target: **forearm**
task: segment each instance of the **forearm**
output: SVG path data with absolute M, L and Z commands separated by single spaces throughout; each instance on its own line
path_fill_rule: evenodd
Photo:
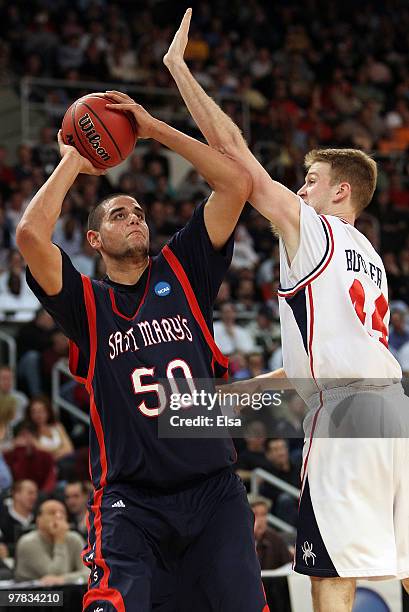
M 237 147 L 248 148 L 239 128 L 234 123 L 215 102 L 203 89 L 193 76 L 185 62 L 169 63 L 167 66 L 175 81 L 182 97 L 190 113 L 211 147 L 215 148 L 223 152 L 230 150 L 232 146 Z
M 238 161 L 250 174 L 252 181 L 252 190 L 248 198 L 251 203 L 260 213 L 269 218 L 270 204 L 265 201 L 263 185 L 272 185 L 273 181 L 257 159 L 249 149 L 238 127 L 203 89 L 193 76 L 185 63 L 180 61 L 166 64 L 176 83 L 184 101 L 190 113 L 210 146 Z M 281 193 L 284 188 L 276 183 L 278 191 L 278 197 L 281 197 Z
M 252 380 L 266 381 L 265 387 L 272 389 L 271 385 L 273 384 L 275 389 L 282 389 L 286 390 L 293 389 L 293 385 L 286 375 L 284 368 L 280 368 L 273 371 L 257 376 Z
M 77 155 L 67 154 L 64 157 L 46 182 L 35 195 L 28 206 L 17 228 L 17 233 L 28 231 L 45 240 L 51 240 L 55 225 L 60 215 L 63 201 L 67 193 L 80 172 L 81 162 Z
M 182 133 L 163 122 L 156 120 L 154 124 L 152 135 L 153 138 L 182 156 L 191 163 L 209 184 L 214 191 L 225 190 L 234 190 L 236 187 L 241 189 L 244 181 L 248 190 L 250 180 L 248 175 L 238 163 L 214 149 Z

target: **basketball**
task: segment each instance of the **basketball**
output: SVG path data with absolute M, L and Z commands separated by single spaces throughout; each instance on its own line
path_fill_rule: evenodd
M 136 123 L 131 113 L 118 112 L 105 107 L 111 101 L 100 94 L 90 94 L 75 101 L 66 111 L 62 124 L 62 135 L 64 143 L 73 146 L 97 168 L 106 169 L 118 165 L 128 157 L 135 147 L 137 135 Z

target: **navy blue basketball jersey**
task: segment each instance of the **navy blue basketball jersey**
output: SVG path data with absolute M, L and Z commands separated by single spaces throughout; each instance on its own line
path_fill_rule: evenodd
M 69 283 L 81 285 L 82 304 L 79 308 L 69 307 L 63 297 L 46 297 L 28 271 L 29 285 L 70 338 L 70 367 L 77 380 L 85 384 L 90 396 L 90 469 L 93 483 L 96 489 L 112 482 L 131 482 L 143 487 L 169 490 L 206 477 L 232 465 L 236 457 L 231 438 L 206 438 L 186 439 L 162 438 L 158 436 L 158 418 L 165 407 L 164 398 L 156 386 L 158 382 L 183 376 L 187 379 L 210 379 L 227 371 L 227 361 L 215 344 L 211 331 L 211 308 L 223 275 L 231 260 L 232 238 L 222 253 L 214 251 L 205 228 L 202 205 L 190 221 L 155 258 L 150 258 L 148 267 L 135 290 L 104 280 L 92 280 L 75 271 L 67 256 L 63 253 L 63 291 L 70 292 Z

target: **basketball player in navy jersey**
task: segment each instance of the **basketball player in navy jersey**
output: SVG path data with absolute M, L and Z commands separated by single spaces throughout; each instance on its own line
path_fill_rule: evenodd
M 198 207 L 187 225 L 173 237 L 156 258 L 149 257 L 149 232 L 142 204 L 125 194 L 108 197 L 90 212 L 87 236 L 90 245 L 102 255 L 108 275 L 99 282 L 79 274 L 66 254 L 52 243 L 52 235 L 66 194 L 80 173 L 95 175 L 101 174 L 71 146 L 64 145 L 59 133 L 61 162 L 28 206 L 17 229 L 17 243 L 28 265 L 27 276 L 30 287 L 70 339 L 70 369 L 79 381 L 85 384 L 90 396 L 90 468 L 94 490 L 89 507 L 88 541 L 83 560 L 91 569 L 88 591 L 84 597 L 84 611 L 168 612 L 220 610 L 227 612 L 267 612 L 253 536 L 253 519 L 243 485 L 234 472 L 235 452 L 230 439 L 175 439 L 158 437 L 158 418 L 165 407 L 164 390 L 158 381 L 184 375 L 192 380 L 213 378 L 215 371 L 226 371 L 227 362 L 214 343 L 212 333 L 212 306 L 232 255 L 233 231 L 252 185 L 247 172 L 226 156 L 158 121 L 123 93 L 109 93 L 119 109 L 134 113 L 140 138 L 153 138 L 187 158 L 214 189 L 207 201 Z

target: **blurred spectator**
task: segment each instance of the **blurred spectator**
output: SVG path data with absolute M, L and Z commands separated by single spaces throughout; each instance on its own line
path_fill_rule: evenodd
M 404 378 L 409 379 L 409 342 L 406 342 L 400 349 L 398 353 L 397 357 L 402 369 Z M 408 382 L 407 380 L 403 382 L 407 393 L 409 389 L 408 388 Z
M 236 469 L 244 481 L 250 477 L 250 471 L 256 468 L 266 469 L 271 471 L 271 466 L 265 454 L 265 446 L 267 438 L 265 425 L 260 421 L 253 421 L 246 425 L 244 436 L 246 448 L 239 453 L 238 459 L 236 465 Z
M 17 163 L 14 168 L 14 172 L 17 180 L 21 180 L 27 177 L 31 177 L 34 169 L 33 157 L 33 153 L 31 147 L 26 144 L 21 144 L 17 150 Z
M 51 377 L 53 366 L 62 358 L 68 357 L 69 348 L 68 339 L 60 330 L 56 329 L 51 334 L 51 343 L 49 347 L 43 351 L 41 363 L 43 380 L 42 389 L 47 393 L 51 392 Z
M 6 434 L 9 424 L 15 416 L 15 402 L 13 398 L 9 397 L 0 397 L 0 442 Z M 0 494 L 1 496 L 10 489 L 13 481 L 13 477 L 12 472 L 1 450 L 0 451 Z M 2 553 L 3 551 L 0 543 L 0 557 L 2 557 Z M 0 512 L 2 510 L 0 505 Z
M 11 471 L 14 480 L 21 480 L 28 479 L 34 481 L 37 485 L 40 491 L 49 492 L 53 491 L 56 485 L 56 467 L 54 459 L 50 453 L 36 448 L 34 436 L 30 430 L 29 425 L 24 422 L 17 426 L 13 447 L 12 449 L 4 453 L 4 457 Z
M 95 250 L 91 247 L 85 235 L 82 242 L 82 247 L 80 251 L 75 255 L 71 257 L 71 261 L 78 271 L 83 274 L 92 278 L 94 277 L 96 264 L 96 260 L 98 256 Z
M 45 126 L 40 132 L 40 140 L 33 150 L 33 159 L 35 164 L 44 168 L 45 176 L 49 176 L 57 165 L 60 159 L 55 131 L 51 127 Z
M 236 324 L 236 308 L 234 304 L 230 302 L 226 302 L 220 306 L 220 320 L 214 323 L 214 335 L 216 343 L 224 354 L 229 355 L 237 351 L 247 354 L 254 352 L 255 347 L 250 334 L 245 328 Z
M 236 292 L 237 306 L 237 311 L 240 316 L 244 314 L 250 318 L 252 318 L 255 316 L 257 308 L 256 301 L 256 292 L 254 280 L 247 278 L 241 278 L 239 281 Z
M 409 330 L 406 321 L 405 313 L 401 311 L 393 311 L 391 314 L 389 334 L 388 342 L 390 350 L 396 355 L 402 346 L 407 342 L 409 342 Z
M 257 554 L 260 564 L 262 570 L 270 570 L 279 568 L 291 562 L 293 556 L 282 537 L 275 529 L 268 525 L 267 517 L 271 506 L 271 501 L 261 496 L 249 495 L 249 502 L 255 518 L 254 525 L 254 533 L 255 537 Z M 271 609 L 277 612 L 289 612 L 290 610 L 287 579 L 285 577 L 266 581 L 265 586 L 266 597 Z
M 0 207 L 0 271 L 7 267 L 7 262 L 10 249 L 12 245 L 12 241 L 13 229 L 12 224 L 9 218 L 5 214 L 4 210 Z
M 234 374 L 234 379 L 238 380 L 245 378 L 252 378 L 264 373 L 267 371 L 265 367 L 263 355 L 259 352 L 255 352 L 250 354 L 246 356 L 245 361 L 245 366 L 241 369 L 235 369 Z M 233 357 L 237 359 L 237 355 Z
M 22 383 L 30 396 L 38 395 L 43 391 L 42 380 L 42 353 L 51 346 L 52 334 L 56 327 L 52 318 L 43 308 L 39 308 L 33 320 L 21 327 L 17 335 L 17 346 L 19 358 L 18 367 L 18 376 L 20 383 Z
M 8 190 L 12 188 L 15 182 L 15 176 L 12 168 L 6 163 L 7 155 L 7 150 L 4 146 L 0 146 L 0 188 L 2 192 L 7 194 Z
M 0 398 L 7 397 L 13 398 L 15 402 L 15 415 L 10 424 L 13 426 L 20 422 L 24 417 L 26 408 L 28 404 L 28 397 L 23 393 L 15 389 L 15 383 L 13 371 L 10 366 L 0 366 Z
M 261 569 L 276 569 L 292 561 L 292 555 L 284 541 L 276 530 L 268 526 L 267 520 L 267 516 L 271 506 L 271 501 L 261 496 L 249 495 L 249 502 L 255 518 L 254 530 L 257 552 L 261 567 Z
M 136 53 L 132 46 L 129 35 L 118 33 L 114 40 L 107 50 L 106 59 L 110 77 L 114 80 L 125 81 L 135 81 L 137 78 L 137 62 Z
M 65 251 L 70 258 L 76 255 L 80 252 L 83 239 L 82 232 L 76 219 L 69 215 L 63 215 L 58 220 L 55 227 L 53 238 L 53 242 L 59 246 Z
M 19 183 L 19 189 L 15 189 L 12 191 L 7 199 L 5 209 L 5 219 L 7 226 L 10 230 L 12 235 L 11 240 L 11 244 L 14 249 L 15 247 L 15 236 L 16 228 L 23 214 L 24 210 L 24 197 L 23 193 L 21 189 L 21 185 L 23 178 Z
M 255 320 L 251 321 L 247 329 L 253 340 L 254 345 L 261 349 L 265 358 L 268 358 L 277 346 L 280 339 L 280 328 L 279 323 L 275 323 L 273 319 L 273 313 L 269 307 L 264 305 L 259 307 L 258 313 Z
M 181 201 L 186 200 L 193 200 L 203 199 L 210 195 L 210 189 L 195 169 L 191 169 L 176 189 L 176 198 Z
M 62 423 L 57 421 L 50 402 L 46 396 L 37 396 L 31 400 L 27 409 L 26 418 L 26 422 L 33 434 L 34 444 L 38 450 L 49 452 L 57 463 L 59 470 L 59 479 L 66 479 L 70 477 L 73 467 L 74 460 L 73 453 L 73 445 Z
M 38 497 L 38 488 L 35 482 L 27 479 L 14 482 L 11 492 L 12 496 L 4 501 L 4 509 L 0 514 L 0 527 L 3 534 L 5 544 L 7 545 L 9 551 L 9 555 L 14 557 L 15 547 L 17 541 L 23 532 L 34 526 L 34 510 Z
M 252 269 L 258 262 L 259 258 L 254 248 L 250 234 L 243 224 L 239 223 L 236 229 L 235 236 L 234 251 L 231 266 L 234 269 L 239 270 L 244 268 L 248 268 Z
M 81 552 L 85 544 L 83 538 L 77 533 L 69 530 L 66 508 L 60 501 L 51 499 L 43 502 L 39 507 L 36 520 L 37 529 L 21 537 L 17 545 L 15 576 L 17 581 L 32 580 L 39 580 L 42 586 L 61 585 L 80 579 L 87 580 L 90 571 L 82 565 Z
M 265 456 L 270 465 L 269 470 L 272 474 L 291 485 L 299 489 L 300 485 L 300 475 L 301 465 L 300 461 L 294 462 L 290 457 L 288 443 L 285 439 L 279 438 L 268 440 Z M 293 525 L 296 525 L 298 510 L 298 499 L 267 482 L 260 488 L 261 493 L 273 501 L 274 513 L 283 520 Z
M 7 271 L 0 274 L 0 319 L 4 320 L 27 321 L 31 319 L 39 306 L 39 302 L 29 288 L 25 279 L 24 263 L 19 251 L 10 251 Z
M 143 156 L 143 161 L 145 168 L 149 171 L 153 164 L 157 164 L 160 170 L 159 174 L 169 178 L 170 174 L 170 167 L 169 160 L 166 155 L 164 155 L 162 147 L 160 143 L 155 140 L 151 139 L 148 144 L 147 152 Z
M 85 482 L 79 481 L 73 481 L 67 483 L 64 490 L 64 499 L 69 515 L 69 520 L 74 529 L 80 533 L 85 539 L 87 536 L 87 527 L 86 523 L 88 495 L 89 491 Z

